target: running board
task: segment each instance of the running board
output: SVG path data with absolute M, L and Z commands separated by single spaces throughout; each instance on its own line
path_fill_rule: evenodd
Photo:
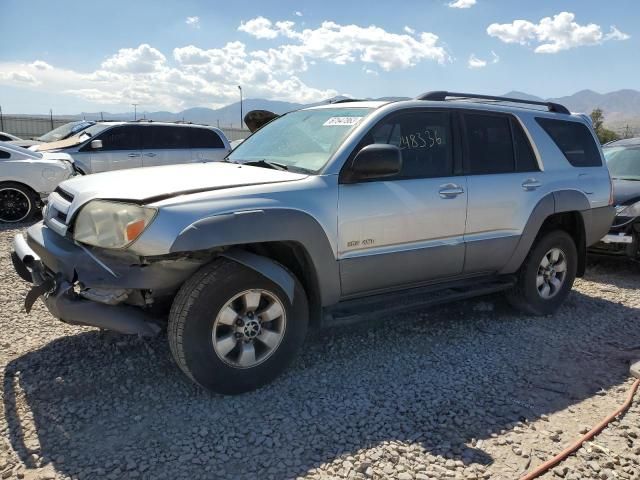
M 510 276 L 490 281 L 463 282 L 454 284 L 416 288 L 399 292 L 375 295 L 341 302 L 335 306 L 324 310 L 322 327 L 330 327 L 355 324 L 365 320 L 374 320 L 385 316 L 412 311 L 451 302 L 504 291 L 514 286 L 516 281 L 515 277 Z

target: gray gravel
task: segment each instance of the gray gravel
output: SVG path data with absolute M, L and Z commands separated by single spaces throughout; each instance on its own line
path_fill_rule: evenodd
M 51 318 L 39 301 L 30 316 L 21 308 L 27 286 L 14 274 L 8 256 L 15 229 L 0 227 L 0 284 L 2 307 L 0 314 L 0 368 L 3 372 L 0 411 L 0 478 L 137 478 L 141 479 L 212 478 L 395 478 L 400 480 L 514 478 L 558 452 L 622 402 L 631 383 L 628 374 L 629 359 L 640 356 L 640 268 L 609 262 L 593 264 L 558 314 L 543 318 L 525 317 L 514 312 L 497 296 L 389 318 L 382 322 L 314 333 L 307 342 L 303 353 L 281 379 L 259 391 L 237 397 L 212 396 L 188 383 L 172 362 L 165 336 L 150 341 L 100 333 L 97 329 L 67 326 Z M 640 407 L 637 401 L 630 412 L 544 478 L 609 478 L 640 479 Z

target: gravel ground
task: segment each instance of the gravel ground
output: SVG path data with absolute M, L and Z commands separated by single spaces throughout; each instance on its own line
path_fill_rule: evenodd
M 276 382 L 258 391 L 236 397 L 213 396 L 188 383 L 171 360 L 165 336 L 147 342 L 137 338 L 101 334 L 97 329 L 68 326 L 52 319 L 39 301 L 30 316 L 21 307 L 27 287 L 14 273 L 9 260 L 10 242 L 17 229 L 0 228 L 0 367 L 3 376 L 0 409 L 0 478 L 73 478 L 206 479 L 223 478 L 395 478 L 401 480 L 439 478 L 515 478 L 555 454 L 622 403 L 631 384 L 628 374 L 629 359 L 640 356 L 640 267 L 609 262 L 592 264 L 562 309 L 554 316 L 535 318 L 516 314 L 497 296 L 389 318 L 374 325 L 338 328 L 313 334 L 295 364 Z M 542 478 L 640 479 L 640 393 L 631 410 L 559 467 Z

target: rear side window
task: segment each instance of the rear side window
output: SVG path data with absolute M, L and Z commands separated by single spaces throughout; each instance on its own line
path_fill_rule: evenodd
M 102 150 L 138 150 L 140 147 L 139 132 L 137 128 L 133 126 L 117 126 L 107 130 L 98 136 L 98 139 L 102 140 L 103 146 Z
M 10 153 L 3 150 L 0 150 L 0 159 L 7 159 L 11 157 Z
M 13 139 L 5 135 L 1 134 L 0 135 L 0 141 L 10 141 Z M 2 158 L 1 156 L 0 158 Z
M 143 149 L 186 149 L 190 148 L 188 132 L 189 128 L 157 125 L 158 126 L 143 126 Z
M 191 127 L 187 128 L 190 139 L 190 144 L 191 148 L 224 148 L 224 144 L 218 134 L 212 130 L 203 128 Z
M 468 168 L 471 174 L 485 174 L 506 173 L 515 172 L 515 162 L 514 147 L 511 134 L 510 117 L 503 115 L 491 115 L 471 113 L 464 113 L 464 118 L 467 146 Z
M 594 167 L 602 165 L 599 152 L 593 137 L 589 129 L 582 123 L 560 120 L 544 118 L 536 118 L 537 122 L 551 138 L 561 151 L 572 166 L 577 167 Z
M 394 179 L 429 178 L 451 176 L 453 172 L 453 160 L 450 121 L 449 112 L 416 112 L 395 115 L 379 124 L 369 132 L 362 143 L 361 147 L 372 143 L 396 145 L 401 149 L 403 163 L 401 172 L 397 176 L 386 179 Z

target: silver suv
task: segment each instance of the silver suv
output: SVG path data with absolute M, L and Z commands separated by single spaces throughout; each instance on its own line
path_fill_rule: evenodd
M 606 235 L 614 215 L 609 175 L 592 128 L 584 116 L 572 115 L 562 106 L 502 98 L 434 91 L 410 101 L 337 103 L 295 111 L 270 122 L 237 147 L 224 162 L 161 167 L 75 178 L 62 183 L 49 199 L 43 221 L 15 238 L 14 266 L 21 276 L 35 284 L 26 299 L 27 310 L 40 295 L 53 315 L 67 323 L 89 325 L 131 334 L 153 335 L 160 330 L 168 310 L 168 343 L 178 365 L 193 381 L 215 392 L 236 393 L 251 390 L 277 377 L 302 345 L 308 327 L 340 323 L 503 290 L 512 304 L 530 315 L 552 314 L 568 296 L 576 276 L 584 275 L 586 248 Z

